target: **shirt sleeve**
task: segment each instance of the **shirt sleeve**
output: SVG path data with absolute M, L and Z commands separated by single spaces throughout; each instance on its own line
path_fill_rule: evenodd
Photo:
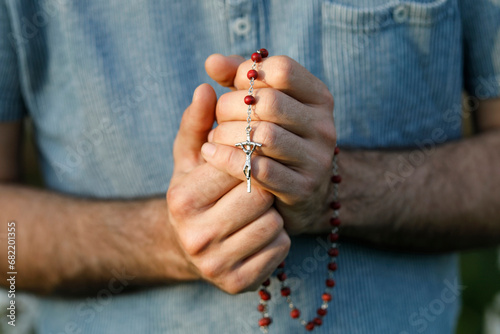
M 470 94 L 482 99 L 496 98 L 500 96 L 500 0 L 460 0 L 461 10 L 464 45 L 464 88 Z
M 10 43 L 15 40 L 14 35 L 11 28 L 10 21 L 6 5 L 4 0 L 0 0 L 0 122 L 4 122 L 20 120 L 24 117 L 25 111 L 20 85 L 18 65 L 15 48 L 15 43 Z

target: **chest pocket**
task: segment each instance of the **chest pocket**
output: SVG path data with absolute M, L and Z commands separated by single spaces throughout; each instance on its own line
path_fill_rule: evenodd
M 417 140 L 430 137 L 436 127 L 442 128 L 450 139 L 459 135 L 456 129 L 452 129 L 443 115 L 460 100 L 462 60 L 460 22 L 457 1 L 453 0 L 388 1 L 382 0 L 370 2 L 364 0 L 350 1 L 348 5 L 346 0 L 334 0 L 322 2 L 322 56 L 326 82 L 333 92 L 336 102 L 335 112 L 339 141 L 342 145 L 361 147 L 413 146 Z

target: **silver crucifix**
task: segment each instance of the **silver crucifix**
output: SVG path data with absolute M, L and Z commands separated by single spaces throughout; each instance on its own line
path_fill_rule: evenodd
M 246 159 L 245 164 L 243 168 L 243 172 L 247 180 L 247 192 L 250 193 L 251 191 L 251 156 L 254 151 L 256 147 L 260 147 L 263 145 L 262 144 L 250 141 L 248 137 L 245 142 L 241 142 L 234 145 L 241 148 L 246 155 Z

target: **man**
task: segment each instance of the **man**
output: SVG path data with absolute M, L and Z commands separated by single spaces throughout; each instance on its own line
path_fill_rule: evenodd
M 340 157 L 343 237 L 353 239 L 342 244 L 335 295 L 319 333 L 452 333 L 457 315 L 460 292 L 455 250 L 498 243 L 500 239 L 498 162 L 500 92 L 498 46 L 500 8 L 494 1 L 445 1 L 377 2 L 282 1 L 84 2 L 55 1 L 1 2 L 0 18 L 1 96 L 1 221 L 16 221 L 17 288 L 39 293 L 40 315 L 34 326 L 38 333 L 224 333 L 257 331 L 256 293 L 242 293 L 256 288 L 285 257 L 295 300 L 307 318 L 314 316 L 324 284 L 324 247 L 314 234 L 328 231 L 330 165 L 336 138 L 344 150 Z M 279 56 L 267 58 L 259 69 L 253 141 L 263 144 L 252 159 L 252 193 L 246 193 L 246 178 L 241 172 L 246 154 L 233 144 L 243 141 L 246 113 L 242 100 L 248 87 L 249 60 L 218 55 L 209 56 L 214 53 L 248 55 L 262 46 Z M 35 190 L 18 184 L 21 120 L 27 112 L 32 119 L 47 190 Z M 484 133 L 472 139 L 460 140 L 460 100 L 463 87 L 482 100 L 477 106 L 478 124 Z M 270 310 L 274 320 L 271 331 L 290 334 L 304 330 L 289 317 L 287 305 L 275 295 Z M 216 85 L 197 85 L 210 79 L 233 90 L 227 93 Z M 332 116 L 333 94 L 335 98 L 335 130 Z M 159 197 L 168 189 L 167 202 Z

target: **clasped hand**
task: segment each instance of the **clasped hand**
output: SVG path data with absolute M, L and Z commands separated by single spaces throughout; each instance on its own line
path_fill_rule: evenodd
M 252 192 L 247 194 L 245 174 L 241 171 L 247 156 L 234 144 L 245 140 L 246 106 L 243 102 L 250 84 L 246 75 L 253 61 L 244 61 L 239 57 L 225 57 L 221 55 L 213 55 L 206 60 L 206 72 L 220 84 L 231 88 L 231 92 L 222 95 L 218 100 L 211 86 L 204 84 L 195 91 L 192 103 L 185 111 L 174 146 L 175 167 L 167 197 L 169 220 L 173 226 L 186 257 L 199 277 L 230 293 L 237 293 L 257 288 L 287 255 L 290 245 L 289 234 L 313 233 L 327 231 L 329 211 L 328 203 L 332 196 L 330 183 L 331 167 L 336 138 L 333 120 L 333 98 L 326 86 L 297 62 L 285 56 L 270 57 L 258 65 L 259 76 L 254 85 L 254 94 L 257 101 L 252 116 L 252 141 L 263 144 L 252 155 Z M 212 130 L 214 119 L 219 126 Z

